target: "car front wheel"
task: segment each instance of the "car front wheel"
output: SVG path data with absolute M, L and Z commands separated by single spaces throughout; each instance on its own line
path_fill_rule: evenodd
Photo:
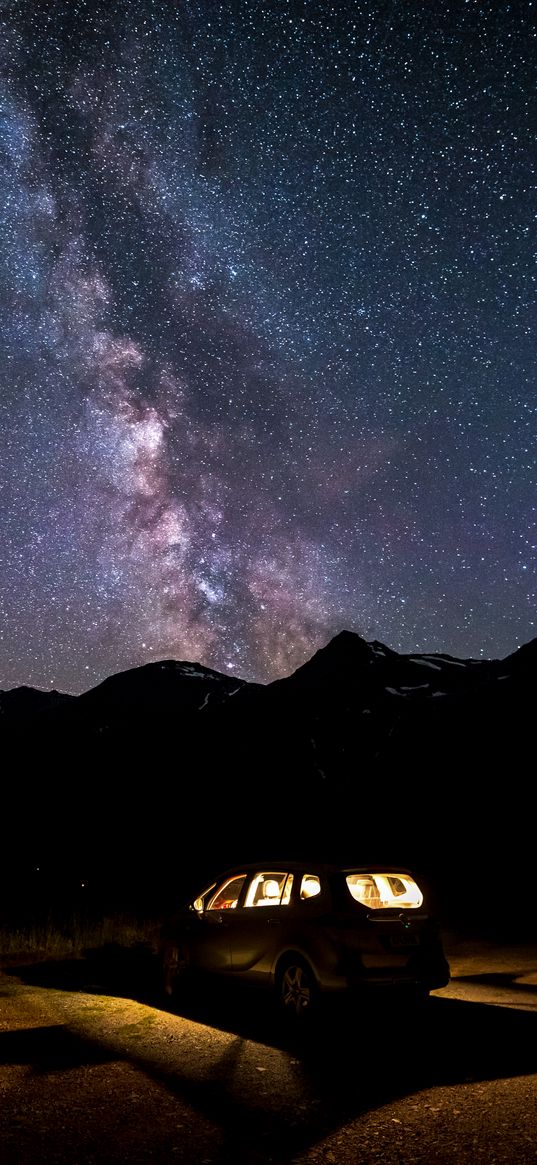
M 278 997 L 285 1013 L 291 1017 L 300 1021 L 313 1012 L 318 999 L 318 988 L 312 969 L 302 960 L 297 957 L 292 959 L 288 959 L 280 969 L 277 981 Z

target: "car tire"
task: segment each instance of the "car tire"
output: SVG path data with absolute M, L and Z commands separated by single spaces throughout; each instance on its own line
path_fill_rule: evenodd
M 294 957 L 287 957 L 278 969 L 276 984 L 278 1000 L 283 1013 L 293 1021 L 303 1023 L 317 1010 L 319 999 L 319 988 L 313 970 L 306 961 L 299 956 Z

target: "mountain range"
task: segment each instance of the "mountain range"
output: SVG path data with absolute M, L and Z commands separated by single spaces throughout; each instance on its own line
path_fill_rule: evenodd
M 161 661 L 116 674 L 78 697 L 20 687 L 0 694 L 0 733 L 4 757 L 4 803 L 12 820 L 25 822 L 22 839 L 11 839 L 11 851 L 82 855 L 87 864 L 110 861 L 117 867 L 172 870 L 190 864 L 193 870 L 246 856 L 323 850 L 324 854 L 360 852 L 367 861 L 393 856 L 411 866 L 440 864 L 457 851 L 475 877 L 492 854 L 510 863 L 534 851 L 529 809 L 532 800 L 537 638 L 502 660 L 459 659 L 443 653 L 403 654 L 344 630 L 290 676 L 266 685 L 250 683 L 191 662 Z
M 228 701 L 239 693 L 251 702 L 253 692 L 257 702 L 292 699 L 300 692 L 320 695 L 337 688 L 340 697 L 353 704 L 355 711 L 368 712 L 367 704 L 395 697 L 424 704 L 432 698 L 469 695 L 507 681 L 509 686 L 522 680 L 531 681 L 537 666 L 537 638 L 502 660 L 462 659 L 444 653 L 401 654 L 376 641 L 368 642 L 355 633 L 342 631 L 310 659 L 289 676 L 266 685 L 250 683 L 192 662 L 165 660 L 133 668 L 110 676 L 97 686 L 77 696 L 23 686 L 0 692 L 0 727 L 6 731 L 23 722 L 27 725 L 34 717 L 41 720 L 50 713 L 67 723 L 71 717 L 95 719 L 95 728 L 101 731 L 115 722 L 126 721 L 135 710 L 170 719 L 187 711 L 192 714 Z

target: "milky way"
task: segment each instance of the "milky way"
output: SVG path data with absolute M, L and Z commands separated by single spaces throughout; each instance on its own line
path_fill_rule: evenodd
M 535 635 L 536 239 L 536 11 L 532 3 L 290 0 L 229 0 L 14 2 L 3 2 L 0 190 L 1 498 L 2 513 L 0 685 L 30 684 L 79 692 L 116 670 L 161 658 L 189 659 L 262 682 L 288 673 L 343 627 L 401 650 L 445 650 L 462 655 L 504 655 Z

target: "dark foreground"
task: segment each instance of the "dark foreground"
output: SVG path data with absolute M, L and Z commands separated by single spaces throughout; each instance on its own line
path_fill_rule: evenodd
M 186 1162 L 198 1165 L 261 1165 L 272 1162 L 405 1165 L 411 1163 L 537 1162 L 537 948 L 479 948 L 468 945 L 450 953 L 454 976 L 450 986 L 435 995 L 423 1020 L 392 1014 L 345 1014 L 332 1006 L 304 1033 L 285 1030 L 265 997 L 228 991 L 196 996 L 174 1013 L 161 1009 L 141 984 L 126 981 L 124 991 L 102 965 L 50 963 L 9 972 L 0 978 L 0 1160 L 3 1165 L 99 1165 L 103 1163 Z

